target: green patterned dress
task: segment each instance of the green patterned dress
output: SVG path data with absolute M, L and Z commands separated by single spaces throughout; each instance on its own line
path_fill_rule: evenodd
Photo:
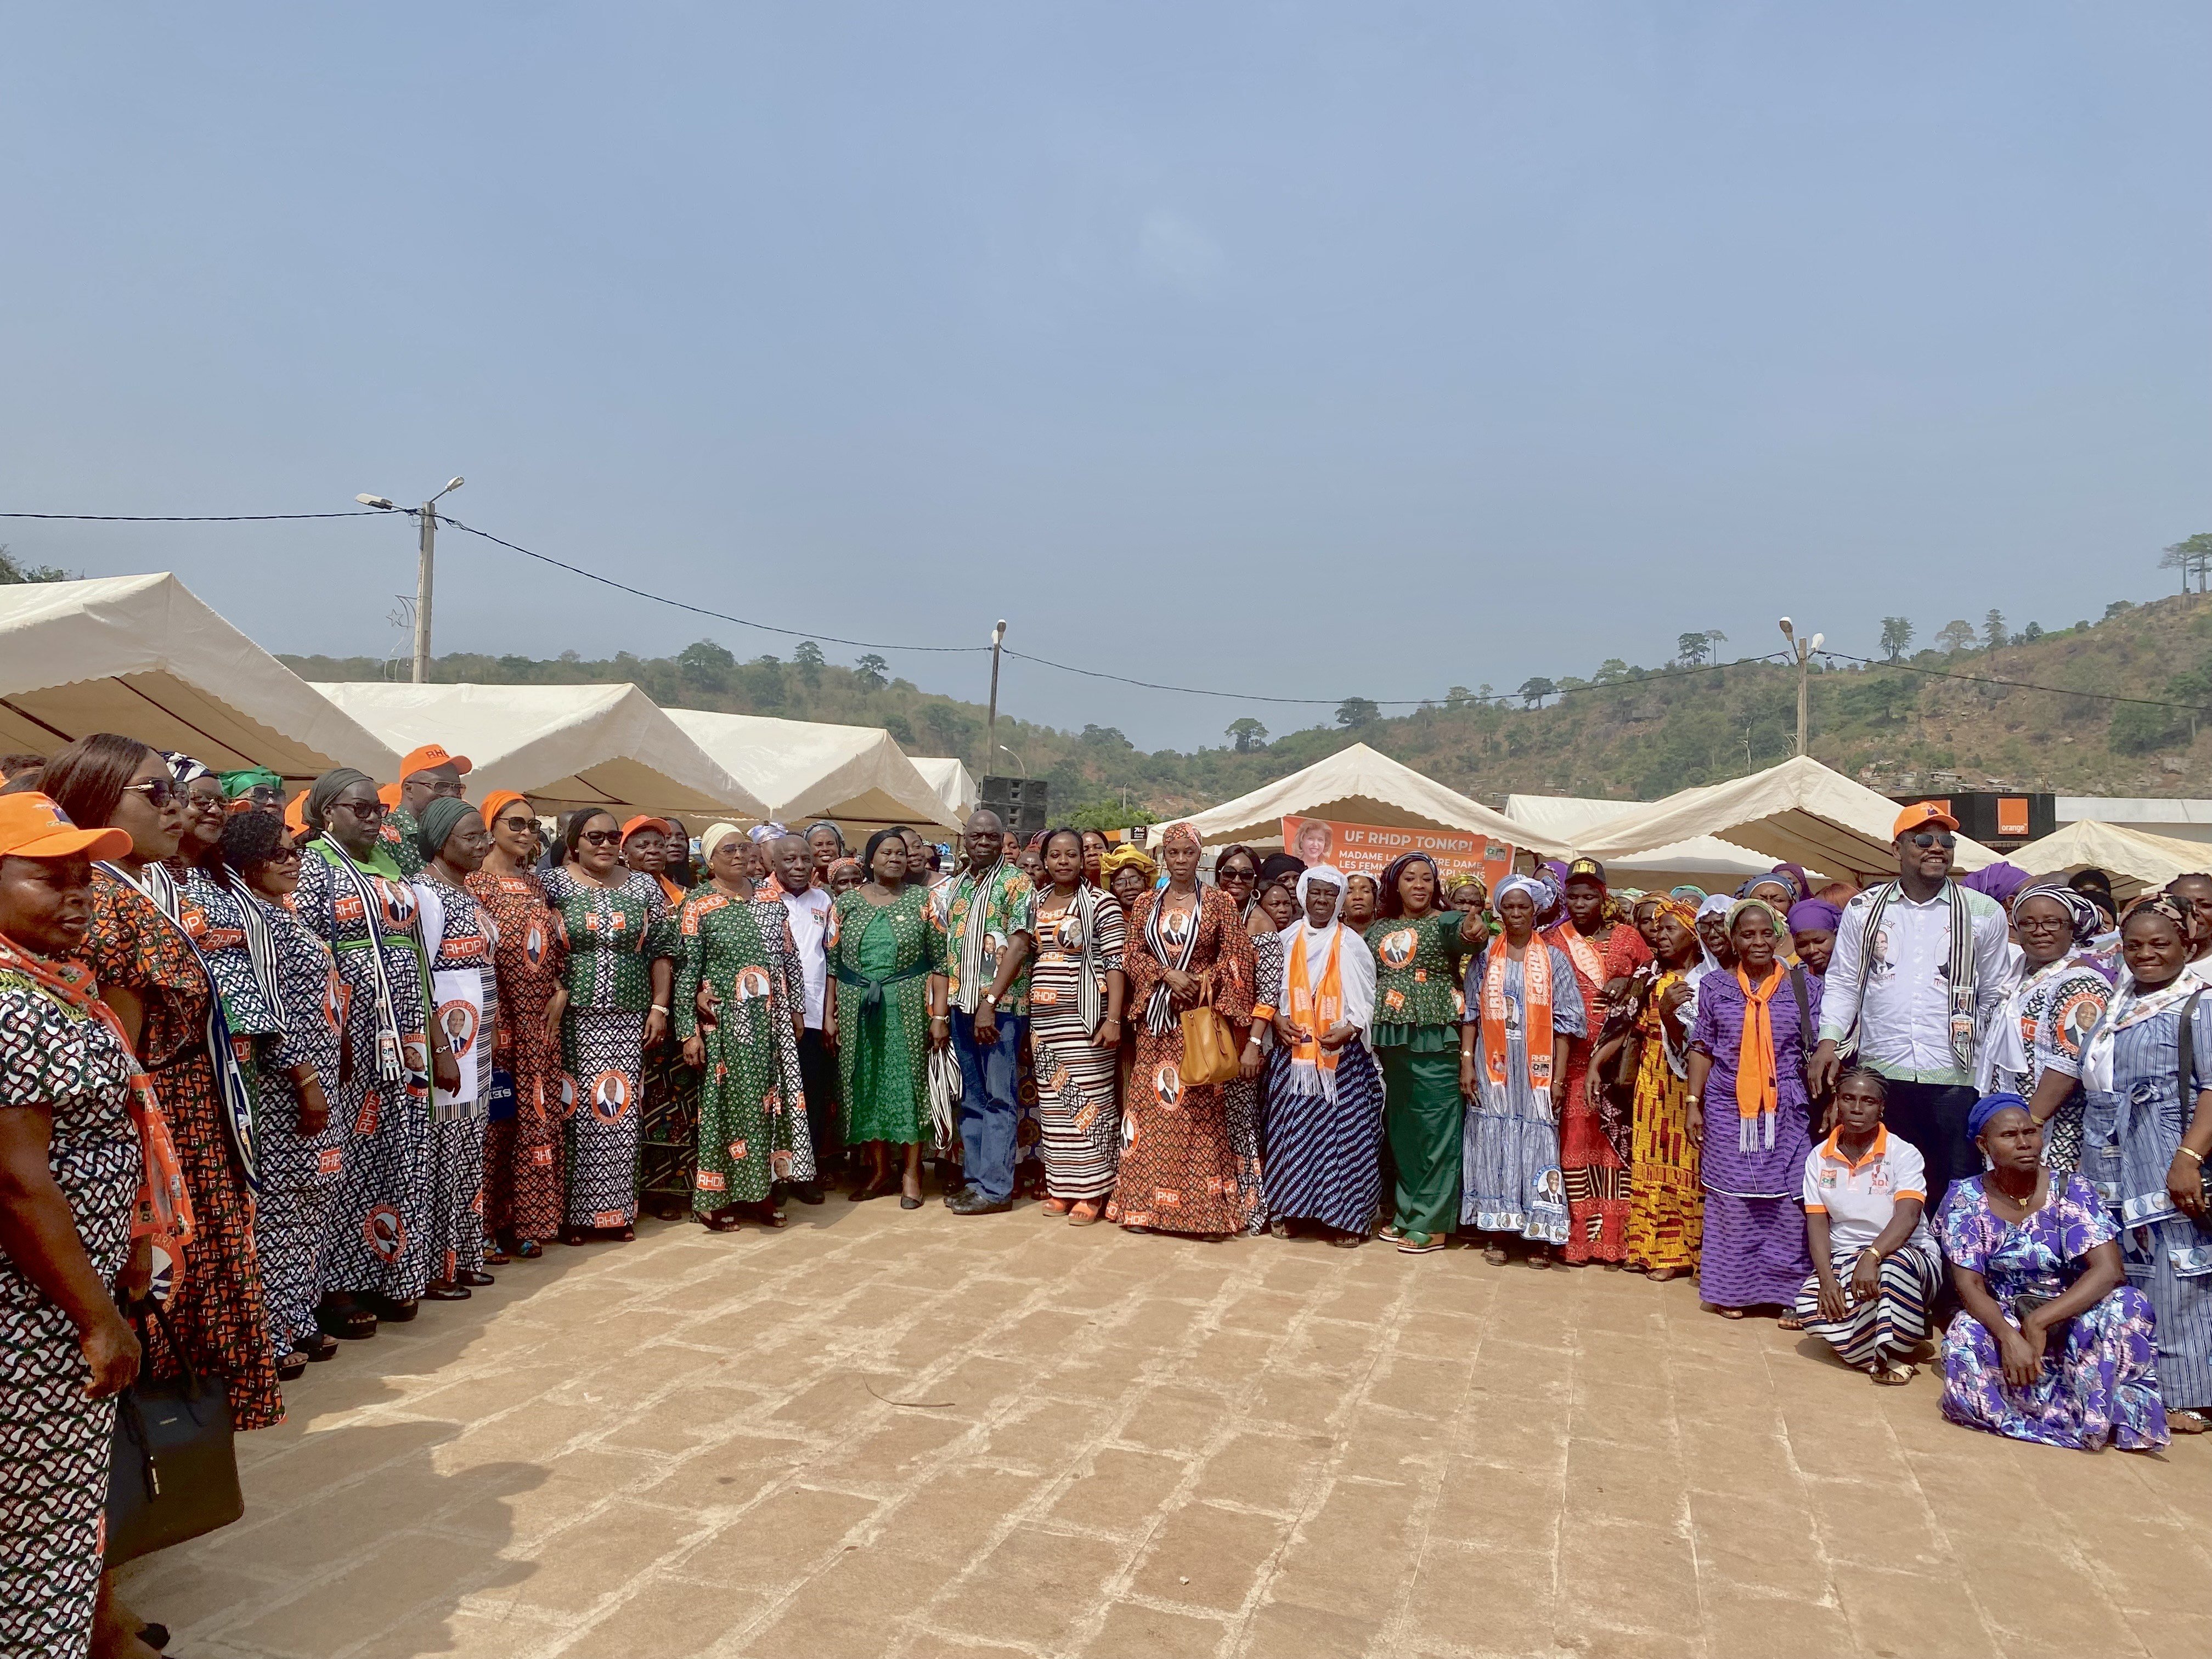
M 680 949 L 673 994 L 674 1028 L 679 1041 L 698 1034 L 705 1048 L 692 1208 L 703 1216 L 739 1203 L 757 1204 L 769 1200 L 774 1181 L 811 1181 L 813 1170 L 793 1012 L 804 1008 L 804 991 L 786 910 L 781 900 L 738 899 L 709 887 L 690 894 L 679 912 Z M 712 985 L 720 1006 L 713 1023 L 702 1024 L 696 1009 L 701 984 Z
M 933 1139 L 927 1100 L 927 975 L 945 971 L 946 936 L 924 889 L 907 884 L 890 905 L 872 905 L 857 888 L 836 899 L 830 943 L 830 969 L 838 985 L 839 1065 L 842 1094 L 844 1139 L 849 1146 L 875 1139 L 907 1146 Z
M 1364 936 L 1376 961 L 1376 1000 L 1370 1041 L 1382 1068 L 1386 1102 L 1386 1136 L 1395 1170 L 1394 1214 L 1398 1228 L 1437 1237 L 1452 1230 L 1459 1210 L 1463 1108 L 1458 1084 L 1458 1047 L 1462 1018 L 1462 964 L 1474 951 L 1460 937 L 1461 912 L 1442 909 L 1420 917 L 1384 918 L 1371 924 Z

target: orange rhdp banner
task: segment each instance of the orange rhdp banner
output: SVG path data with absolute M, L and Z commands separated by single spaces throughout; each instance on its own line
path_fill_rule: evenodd
M 1346 872 L 1378 876 L 1393 860 L 1407 852 L 1428 854 L 1445 873 L 1474 872 L 1491 891 L 1513 869 L 1514 845 L 1474 832 L 1422 828 L 1376 826 L 1307 817 L 1286 816 L 1281 819 L 1284 848 L 1310 865 L 1328 863 Z

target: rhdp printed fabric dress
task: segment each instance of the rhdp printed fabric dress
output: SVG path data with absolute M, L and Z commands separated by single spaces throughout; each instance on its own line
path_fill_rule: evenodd
M 576 1091 L 567 1121 L 565 1224 L 578 1228 L 617 1229 L 630 1225 L 636 1217 L 644 1030 L 652 1004 L 650 963 L 676 956 L 673 932 L 660 884 L 642 872 L 630 872 L 612 887 L 604 887 L 562 865 L 546 878 L 546 896 L 561 915 L 568 945 L 566 969 L 569 1000 L 564 1020 L 564 1060 Z
M 460 1273 L 482 1273 L 485 1256 L 483 1194 L 485 1129 L 491 1100 L 493 1036 L 500 1019 L 494 963 L 497 926 L 467 892 L 435 877 L 430 865 L 414 884 L 430 956 L 433 1017 L 445 1032 L 461 1075 L 462 1086 L 453 1097 L 434 1088 L 431 1130 L 430 1256 L 434 1278 L 451 1283 Z
M 1652 957 L 1634 926 L 1615 921 L 1601 939 L 1585 939 L 1569 920 L 1547 931 L 1546 938 L 1566 955 L 1574 970 L 1591 1031 L 1571 1043 L 1559 1131 L 1561 1166 L 1569 1208 L 1570 1229 L 1563 1255 L 1569 1262 L 1626 1261 L 1626 1233 L 1632 1200 L 1632 1110 L 1626 1115 L 1605 1094 L 1593 1108 L 1588 1096 L 1589 1067 L 1605 1013 L 1605 987 L 1615 979 L 1626 979 Z
M 805 993 L 787 910 L 781 899 L 738 899 L 710 887 L 686 898 L 678 921 L 680 950 L 674 990 L 675 1030 L 679 1041 L 699 1035 L 705 1052 L 698 1119 L 693 1209 L 703 1216 L 738 1203 L 757 1204 L 769 1200 L 775 1181 L 811 1181 L 814 1170 L 793 1012 L 804 1018 Z M 696 1008 L 701 985 L 711 985 L 720 1005 L 711 1024 L 702 1024 Z
M 1395 1170 L 1394 1214 L 1397 1227 L 1435 1236 L 1451 1231 L 1459 1213 L 1464 1110 L 1458 1082 L 1458 1035 L 1466 1012 L 1460 984 L 1465 960 L 1474 949 L 1461 937 L 1462 912 L 1444 909 L 1421 916 L 1379 919 L 1365 933 L 1376 969 L 1376 1012 L 1370 1039 L 1383 1079 L 1387 1142 Z
M 1317 1222 L 1342 1232 L 1365 1235 L 1379 1207 L 1384 1101 L 1381 1073 L 1365 1040 L 1376 1016 L 1376 973 L 1373 957 L 1361 935 L 1338 921 L 1317 931 L 1302 920 L 1279 933 L 1281 984 L 1261 986 L 1255 1017 L 1271 1017 L 1278 1008 L 1315 1041 L 1278 1047 L 1269 1057 L 1266 1196 L 1272 1218 Z M 1340 1021 L 1355 1026 L 1355 1034 L 1334 1053 L 1321 1047 L 1317 1038 Z
M 485 1225 L 493 1235 L 511 1230 L 517 1237 L 544 1243 L 558 1236 L 563 1190 L 563 1105 L 574 1100 L 574 1086 L 564 1069 L 559 1038 L 546 1032 L 546 1010 L 566 971 L 567 942 L 562 916 L 549 904 L 534 871 L 509 875 L 481 869 L 466 878 L 468 890 L 497 929 L 494 965 L 501 1013 L 494 1030 L 492 1104 L 485 1134 Z

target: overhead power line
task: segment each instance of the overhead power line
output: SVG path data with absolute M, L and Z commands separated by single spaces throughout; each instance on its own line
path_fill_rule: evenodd
M 148 515 L 63 514 L 15 512 L 0 513 L 0 519 L 108 522 L 228 522 L 295 520 L 383 516 L 380 510 L 364 507 L 337 512 L 279 514 L 247 514 L 210 515 Z

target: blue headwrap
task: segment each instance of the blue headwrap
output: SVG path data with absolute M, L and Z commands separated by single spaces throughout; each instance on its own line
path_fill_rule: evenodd
M 1994 1116 L 2006 1109 L 2028 1110 L 2027 1102 L 2017 1093 L 2000 1092 L 1984 1096 L 1978 1101 L 1970 1112 L 1966 1125 L 1970 1139 L 1978 1139 L 1984 1127 Z

